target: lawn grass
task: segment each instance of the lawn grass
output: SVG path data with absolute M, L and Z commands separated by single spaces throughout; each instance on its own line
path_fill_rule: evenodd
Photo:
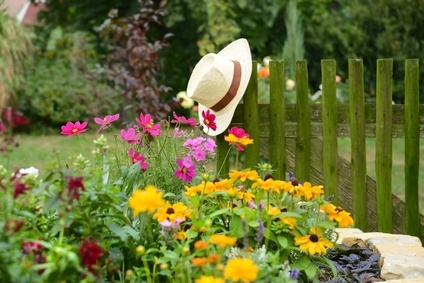
M 11 170 L 33 166 L 39 169 L 42 177 L 59 160 L 62 166 L 81 153 L 89 158 L 91 150 L 94 148 L 93 140 L 99 137 L 93 133 L 85 133 L 76 137 L 71 137 L 60 135 L 40 136 L 22 135 L 15 137 L 20 145 L 7 155 L 9 156 L 0 155 L 0 164 L 2 164 Z M 405 185 L 404 176 L 404 139 L 393 139 L 392 192 L 404 200 L 404 189 Z M 375 139 L 367 139 L 366 147 L 367 149 L 367 172 L 370 177 L 375 178 Z M 420 168 L 419 172 L 420 194 L 420 205 L 421 211 L 424 215 L 424 139 L 420 139 Z M 350 155 L 351 147 L 349 138 L 339 139 L 339 155 L 350 161 Z M 115 137 L 110 133 L 106 135 L 112 147 Z

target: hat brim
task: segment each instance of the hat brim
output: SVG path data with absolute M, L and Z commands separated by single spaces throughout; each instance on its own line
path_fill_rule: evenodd
M 217 136 L 226 130 L 230 124 L 236 108 L 244 94 L 250 79 L 252 70 L 252 60 L 249 45 L 246 39 L 242 38 L 233 42 L 228 45 L 217 54 L 226 58 L 240 62 L 241 68 L 241 78 L 239 87 L 235 96 L 224 108 L 219 111 L 214 111 L 199 103 L 198 108 L 198 115 L 200 124 L 204 124 L 202 112 L 209 110 L 211 114 L 215 114 L 216 131 L 204 126 L 203 131 L 211 136 Z

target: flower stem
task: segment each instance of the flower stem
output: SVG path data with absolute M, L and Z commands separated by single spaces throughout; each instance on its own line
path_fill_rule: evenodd
M 216 177 L 219 177 L 222 169 L 223 169 L 223 167 L 229 155 L 230 151 L 232 147 L 232 145 L 228 150 L 224 159 L 218 172 Z

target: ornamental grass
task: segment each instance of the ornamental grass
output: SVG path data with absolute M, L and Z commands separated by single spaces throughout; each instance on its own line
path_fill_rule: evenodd
M 336 270 L 326 256 L 328 248 L 334 248 L 337 235 L 333 228 L 352 226 L 353 220 L 349 213 L 324 198 L 324 185 L 297 179 L 290 173 L 287 180 L 275 180 L 272 175 L 272 166 L 263 162 L 255 168 L 243 168 L 238 159 L 244 148 L 255 142 L 243 129 L 236 127 L 229 129 L 224 139 L 231 145 L 229 155 L 235 155 L 236 161 L 229 173 L 212 170 L 216 146 L 215 140 L 204 134 L 201 127 L 215 127 L 213 113 L 202 113 L 206 124 L 200 125 L 192 118 L 179 117 L 175 114 L 165 121 L 153 121 L 150 114 L 141 114 L 133 123 L 122 129 L 110 141 L 101 135 L 102 131 L 113 131 L 110 125 L 120 119 L 118 114 L 95 118 L 93 130 L 100 132 L 91 149 L 81 148 L 81 153 L 75 160 L 66 160 L 54 170 L 40 174 L 35 167 L 12 172 L 0 165 L 0 282 L 193 282 L 197 283 L 220 282 L 318 282 L 321 270 L 332 270 L 335 276 Z M 65 138 L 76 138 L 88 130 L 88 121 L 67 122 L 61 129 Z

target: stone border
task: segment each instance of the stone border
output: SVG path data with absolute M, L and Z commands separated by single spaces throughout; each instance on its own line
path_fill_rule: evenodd
M 367 247 L 376 253 L 380 253 L 381 256 L 379 262 L 381 269 L 381 273 L 380 277 L 390 283 L 424 283 L 424 249 L 419 238 L 407 235 L 396 234 L 392 234 L 377 232 L 364 233 L 360 229 L 354 228 L 339 228 L 335 231 L 339 234 L 338 244 L 343 244 L 349 247 L 355 244 L 363 247 Z

